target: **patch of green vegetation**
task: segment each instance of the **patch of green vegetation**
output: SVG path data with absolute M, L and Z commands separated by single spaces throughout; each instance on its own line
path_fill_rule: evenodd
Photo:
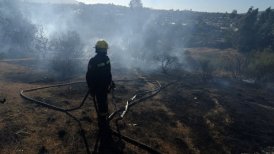
M 251 55 L 250 60 L 248 67 L 248 72 L 258 80 L 263 81 L 268 81 L 274 78 L 274 54 L 270 49 L 266 49 L 262 52 L 257 52 Z

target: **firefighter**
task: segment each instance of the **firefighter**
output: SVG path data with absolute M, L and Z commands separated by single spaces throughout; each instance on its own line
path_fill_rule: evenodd
M 96 104 L 95 106 L 97 109 L 98 121 L 98 125 L 100 133 L 100 144 L 99 151 L 101 151 L 101 153 L 105 153 L 101 150 L 106 150 L 111 143 L 112 142 L 111 129 L 110 131 L 109 121 L 107 120 L 108 116 L 108 106 L 107 95 L 110 90 L 114 87 L 114 83 L 112 80 L 111 68 L 110 61 L 109 57 L 107 56 L 108 44 L 105 40 L 100 40 L 96 43 L 95 48 L 96 55 L 92 58 L 90 60 L 88 66 L 88 70 L 86 75 L 86 79 L 90 92 L 90 93 L 94 98 Z

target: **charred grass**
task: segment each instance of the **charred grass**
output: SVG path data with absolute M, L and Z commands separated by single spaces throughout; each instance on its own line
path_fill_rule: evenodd
M 252 84 L 247 84 L 240 81 L 224 78 L 215 78 L 208 82 L 204 82 L 198 75 L 192 74 L 185 74 L 174 84 L 170 85 L 164 89 L 156 96 L 150 99 L 140 103 L 131 108 L 123 122 L 122 133 L 139 141 L 149 145 L 164 153 L 248 153 L 261 152 L 274 146 L 274 116 L 273 111 L 274 101 L 274 97 L 270 91 L 261 86 Z M 0 109 L 1 113 L 0 126 L 0 153 L 85 153 L 85 148 L 77 122 L 65 114 L 51 110 L 21 99 L 18 93 L 20 89 L 48 85 L 48 80 L 44 82 L 31 82 L 36 81 L 40 78 L 39 71 L 33 73 L 38 75 L 26 83 L 28 77 L 21 78 L 13 75 L 13 80 L 8 79 L 10 74 L 23 73 L 27 74 L 32 71 L 14 64 L 1 63 L 1 68 L 5 72 L 1 74 L 1 85 L 0 89 L 7 97 L 7 103 L 2 105 Z M 63 108 L 71 108 L 77 106 L 86 93 L 87 89 L 85 84 L 68 86 L 43 90 L 30 93 L 28 94 L 35 98 Z M 86 133 L 86 136 L 90 145 L 90 149 L 92 149 L 97 136 L 97 127 L 96 114 L 90 97 L 84 107 L 80 110 L 72 112 L 75 117 L 80 120 Z M 151 86 L 143 80 L 129 82 L 118 82 L 115 93 L 117 106 L 120 107 L 124 106 L 127 100 L 133 96 L 136 92 L 151 88 Z M 174 80 L 174 78 L 158 74 L 150 74 L 145 77 L 148 79 L 157 79 L 164 85 Z M 146 152 L 130 144 L 126 144 L 125 153 L 144 153 Z M 115 79 L 125 79 L 121 77 L 128 73 L 119 72 L 119 74 L 114 74 Z M 114 105 L 111 103 L 112 99 L 110 96 L 110 110 L 114 112 Z M 113 122 L 112 126 L 115 130 L 115 125 Z M 135 76 L 141 76 L 136 73 Z

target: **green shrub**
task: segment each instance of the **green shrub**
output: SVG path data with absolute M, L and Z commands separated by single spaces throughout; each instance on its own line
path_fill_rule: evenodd
M 255 78 L 260 81 L 270 81 L 274 79 L 274 54 L 270 49 L 266 49 L 262 52 L 257 52 L 251 55 L 248 70 L 249 74 Z
M 241 77 L 246 69 L 247 61 L 246 55 L 244 55 L 236 51 L 229 51 L 223 54 L 222 53 L 221 60 L 220 65 L 221 65 L 223 70 L 230 73 L 232 77 L 237 78 Z

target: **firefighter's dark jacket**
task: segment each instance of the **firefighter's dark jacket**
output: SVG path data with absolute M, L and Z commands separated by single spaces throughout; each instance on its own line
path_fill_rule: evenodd
M 107 55 L 102 53 L 97 53 L 97 55 L 90 59 L 88 66 L 88 70 L 86 74 L 86 78 L 88 86 L 90 90 L 90 91 L 94 93 L 98 91 L 103 92 L 107 92 L 112 82 L 112 78 L 110 61 Z

